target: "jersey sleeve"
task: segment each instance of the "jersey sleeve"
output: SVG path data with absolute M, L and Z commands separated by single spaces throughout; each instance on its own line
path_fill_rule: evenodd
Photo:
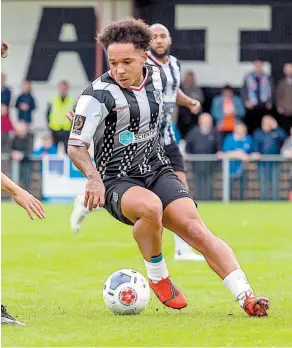
M 98 127 L 109 113 L 104 103 L 102 103 L 97 99 L 93 96 L 89 95 L 81 95 L 78 100 L 76 106 L 75 110 L 75 114 L 73 122 L 71 129 L 68 145 L 81 146 L 85 146 L 88 148 L 95 132 Z

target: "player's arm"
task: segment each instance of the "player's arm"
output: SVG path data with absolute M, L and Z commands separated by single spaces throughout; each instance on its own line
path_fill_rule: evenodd
M 34 214 L 38 216 L 41 219 L 45 218 L 45 211 L 40 201 L 35 198 L 35 197 L 12 181 L 11 179 L 1 172 L 1 189 L 4 191 L 9 193 L 18 205 L 19 205 L 25 209 L 32 220 L 34 220 Z
M 104 206 L 104 199 L 105 189 L 100 174 L 93 165 L 88 150 L 90 143 L 97 128 L 102 121 L 107 116 L 108 112 L 103 104 L 102 104 L 95 98 L 89 95 L 81 95 L 77 103 L 70 136 L 68 143 L 68 154 L 75 166 L 87 177 L 88 181 L 86 187 L 84 204 L 90 211 L 98 206 Z
M 201 103 L 197 100 L 189 97 L 179 88 L 177 92 L 176 103 L 178 105 L 183 106 L 189 108 L 192 113 L 195 114 L 199 112 L 201 107 Z

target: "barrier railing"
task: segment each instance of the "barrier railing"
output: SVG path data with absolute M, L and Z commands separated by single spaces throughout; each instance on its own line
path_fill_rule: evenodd
M 211 200 L 227 202 L 238 200 L 292 200 L 292 159 L 286 159 L 279 155 L 273 156 L 268 155 L 262 156 L 260 160 L 254 160 L 242 161 L 225 158 L 221 159 L 214 155 L 185 155 L 188 185 L 191 193 L 197 201 Z M 22 161 L 11 160 L 9 156 L 2 155 L 1 161 L 2 165 L 2 171 L 7 174 L 16 182 L 27 189 L 37 197 L 50 200 L 56 198 L 70 200 L 82 191 L 86 180 L 66 156 L 56 156 L 41 158 L 32 157 Z M 2 199 L 9 198 L 4 192 Z

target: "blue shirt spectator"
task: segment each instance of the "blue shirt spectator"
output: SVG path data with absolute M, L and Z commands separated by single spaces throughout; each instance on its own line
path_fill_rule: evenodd
M 23 84 L 22 89 L 23 93 L 18 96 L 15 107 L 18 109 L 18 117 L 20 121 L 23 121 L 29 124 L 32 122 L 32 113 L 35 108 L 36 108 L 34 98 L 31 93 L 31 83 L 28 81 L 24 81 Z
M 211 113 L 216 123 L 217 129 L 224 132 L 232 132 L 236 123 L 239 123 L 245 114 L 245 109 L 241 99 L 239 96 L 235 95 L 232 86 L 226 85 L 223 89 L 221 95 L 216 96 L 213 100 L 211 106 Z
M 38 156 L 51 155 L 55 155 L 59 152 L 58 151 L 57 145 L 53 144 L 53 141 L 51 136 L 49 135 L 45 135 L 42 139 L 43 145 L 38 149 L 33 151 L 33 155 Z
M 255 151 L 261 154 L 273 155 L 280 154 L 281 148 L 284 141 L 286 137 L 286 133 L 283 129 L 279 127 L 276 121 L 272 116 L 266 115 L 262 121 L 262 129 L 256 130 L 254 134 L 255 146 Z
M 6 83 L 6 77 L 2 72 L 1 77 L 1 104 L 8 106 L 6 107 L 8 108 L 10 104 L 11 96 L 11 90 L 5 85 Z
M 236 159 L 230 161 L 230 172 L 233 177 L 239 177 L 242 173 L 242 161 L 248 159 L 248 155 L 253 152 L 253 140 L 251 136 L 247 135 L 247 131 L 246 126 L 242 123 L 236 125 L 232 134 L 229 134 L 225 137 L 223 145 L 223 152 L 231 159 Z

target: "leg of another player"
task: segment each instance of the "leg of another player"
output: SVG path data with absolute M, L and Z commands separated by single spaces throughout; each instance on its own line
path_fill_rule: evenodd
M 133 235 L 143 256 L 149 280 L 150 285 L 153 290 L 161 302 L 167 306 L 176 309 L 181 309 L 187 305 L 187 301 L 183 294 L 172 283 L 169 278 L 169 274 L 167 269 L 165 260 L 162 254 L 162 230 L 163 232 L 162 218 L 163 210 L 161 201 L 157 195 L 146 189 L 138 186 L 133 186 L 124 193 L 121 199 L 121 210 L 123 215 L 134 224 Z
M 84 195 L 78 195 L 75 199 L 72 213 L 70 219 L 71 230 L 77 234 L 80 230 L 82 222 L 84 221 L 89 212 L 88 208 L 84 206 Z M 98 207 L 93 209 L 93 211 L 101 210 L 103 208 Z
M 192 247 L 188 244 L 181 238 L 175 233 L 174 232 L 175 250 L 175 255 L 174 257 L 176 261 L 191 261 L 200 262 L 205 261 L 205 258 L 201 255 L 194 253 Z M 179 179 L 184 185 L 187 191 L 188 190 L 189 191 L 188 185 L 185 172 L 180 171 L 176 171 L 175 173 Z
M 249 316 L 264 316 L 268 314 L 269 303 L 267 299 L 263 297 L 255 297 L 244 273 L 241 269 L 234 253 L 230 247 L 221 239 L 212 234 L 202 220 L 193 201 L 189 198 L 181 198 L 174 201 L 167 206 L 164 211 L 163 223 L 165 227 L 177 233 L 187 242 L 193 247 L 202 253 L 205 257 L 210 267 L 223 279 L 223 283 L 229 288 Z

